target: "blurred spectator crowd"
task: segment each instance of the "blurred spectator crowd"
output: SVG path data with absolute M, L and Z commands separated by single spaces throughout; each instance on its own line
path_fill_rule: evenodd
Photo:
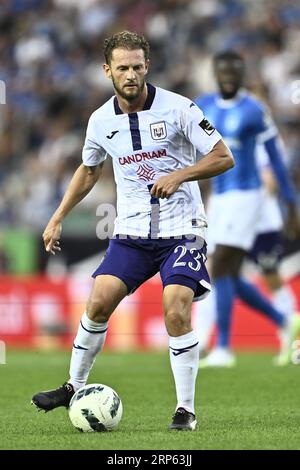
M 111 83 L 103 75 L 101 69 L 103 39 L 115 32 L 126 29 L 144 33 L 151 45 L 151 69 L 149 80 L 155 85 L 164 87 L 192 98 L 213 88 L 211 56 L 218 51 L 232 48 L 242 53 L 247 61 L 247 85 L 269 103 L 286 145 L 287 164 L 295 182 L 300 199 L 300 2 L 292 0 L 30 0 L 0 0 L 0 78 L 6 86 L 6 104 L 0 104 L 0 227 L 27 227 L 39 233 L 60 200 L 72 173 L 81 162 L 81 151 L 89 115 L 112 95 Z M 95 208 L 101 202 L 114 202 L 115 195 L 111 166 L 106 163 L 103 180 L 81 206 L 81 210 L 91 210 L 95 215 Z

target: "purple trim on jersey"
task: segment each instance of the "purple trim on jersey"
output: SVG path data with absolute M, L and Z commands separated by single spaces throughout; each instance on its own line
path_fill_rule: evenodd
M 283 256 L 284 247 L 283 246 L 283 240 L 282 235 L 280 231 L 275 231 L 263 233 L 258 235 L 251 250 L 248 254 L 248 257 L 261 267 L 263 271 L 267 273 L 276 271 L 281 260 Z
M 156 88 L 154 86 L 149 83 L 147 83 L 148 92 L 146 100 L 144 105 L 143 110 L 149 110 L 151 107 L 153 103 L 155 96 L 156 92 Z
M 135 239 L 131 239 L 129 235 L 126 239 L 116 238 L 110 240 L 108 249 L 100 265 L 92 275 L 94 278 L 99 275 L 112 275 L 117 277 L 125 283 L 128 289 L 128 293 L 134 292 L 139 286 L 159 272 L 164 286 L 177 283 L 191 288 L 195 294 L 195 298 L 199 298 L 209 290 L 210 282 L 209 276 L 205 267 L 206 253 L 206 243 L 201 239 L 196 240 L 196 237 L 189 239 L 183 236 L 181 239 L 145 239 L 141 238 Z
M 149 83 L 147 83 L 147 89 L 148 91 L 146 100 L 144 105 L 143 110 L 149 110 L 151 107 L 153 103 L 156 93 L 156 88 L 152 85 Z M 124 114 L 120 107 L 119 106 L 118 101 L 116 95 L 113 100 L 115 113 L 116 115 L 123 114 Z
M 158 204 L 160 203 L 159 198 L 155 197 L 151 195 L 150 205 L 151 204 Z M 154 185 L 155 184 L 150 184 L 148 185 L 147 186 L 147 187 L 149 191 L 150 194 L 152 188 Z
M 119 106 L 118 101 L 116 95 L 114 98 L 113 104 L 114 103 L 115 114 L 117 115 L 124 114 L 120 107 Z
M 139 123 L 138 114 L 136 113 L 130 113 L 128 114 L 130 130 L 133 150 L 138 150 L 142 149 L 141 138 L 139 127 Z
M 157 198 L 151 195 L 151 199 L 150 202 L 151 206 L 151 210 L 149 228 L 149 232 L 148 237 L 152 239 L 158 238 L 157 234 L 159 233 L 159 222 L 160 206 L 160 202 L 159 198 Z M 152 188 L 155 184 L 151 184 L 147 185 L 148 189 L 150 194 Z

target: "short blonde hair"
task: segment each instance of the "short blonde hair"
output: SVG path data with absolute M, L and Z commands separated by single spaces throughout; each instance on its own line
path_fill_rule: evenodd
M 120 48 L 131 50 L 142 49 L 144 52 L 145 60 L 149 60 L 150 47 L 148 42 L 143 36 L 133 32 L 127 31 L 123 31 L 113 35 L 109 38 L 105 39 L 104 44 L 104 54 L 107 65 L 111 63 L 113 49 Z

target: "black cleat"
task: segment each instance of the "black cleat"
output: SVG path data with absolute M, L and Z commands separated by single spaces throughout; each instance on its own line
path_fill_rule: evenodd
M 48 391 L 40 392 L 36 394 L 32 397 L 31 403 L 37 407 L 39 411 L 43 410 L 46 412 L 54 409 L 61 406 L 68 407 L 71 399 L 75 392 L 73 386 L 69 383 L 66 382 L 60 387 L 56 389 Z
M 191 430 L 191 431 L 195 430 L 197 422 L 194 414 L 188 411 L 181 407 L 176 410 L 176 411 L 171 424 L 169 427 L 170 430 Z

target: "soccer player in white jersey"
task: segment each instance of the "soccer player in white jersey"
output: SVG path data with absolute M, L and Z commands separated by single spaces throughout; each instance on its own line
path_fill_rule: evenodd
M 69 380 L 58 389 L 37 393 L 31 400 L 39 408 L 48 411 L 60 406 L 67 406 L 74 392 L 85 385 L 96 355 L 103 347 L 110 316 L 122 299 L 159 271 L 164 288 L 163 301 L 166 328 L 169 336 L 170 359 L 176 388 L 177 403 L 170 429 L 194 430 L 196 426 L 194 399 L 199 354 L 197 336 L 191 326 L 191 306 L 193 301 L 206 295 L 210 289 L 210 281 L 204 264 L 206 245 L 204 239 L 206 221 L 197 180 L 219 174 L 231 168 L 234 164 L 231 153 L 219 134 L 204 117 L 202 112 L 193 102 L 181 96 L 145 83 L 149 62 L 149 45 L 142 36 L 126 31 L 114 35 L 105 41 L 104 52 L 106 62 L 103 67 L 107 77 L 112 80 L 115 95 L 90 116 L 82 157 L 83 161 L 75 173 L 58 208 L 50 220 L 43 235 L 46 250 L 54 254 L 59 248 L 62 221 L 74 206 L 85 197 L 101 176 L 102 165 L 109 154 L 112 158 L 117 190 L 117 216 L 114 233 L 103 261 L 93 275 L 95 281 L 73 345 Z M 204 157 L 196 162 L 197 151 Z

